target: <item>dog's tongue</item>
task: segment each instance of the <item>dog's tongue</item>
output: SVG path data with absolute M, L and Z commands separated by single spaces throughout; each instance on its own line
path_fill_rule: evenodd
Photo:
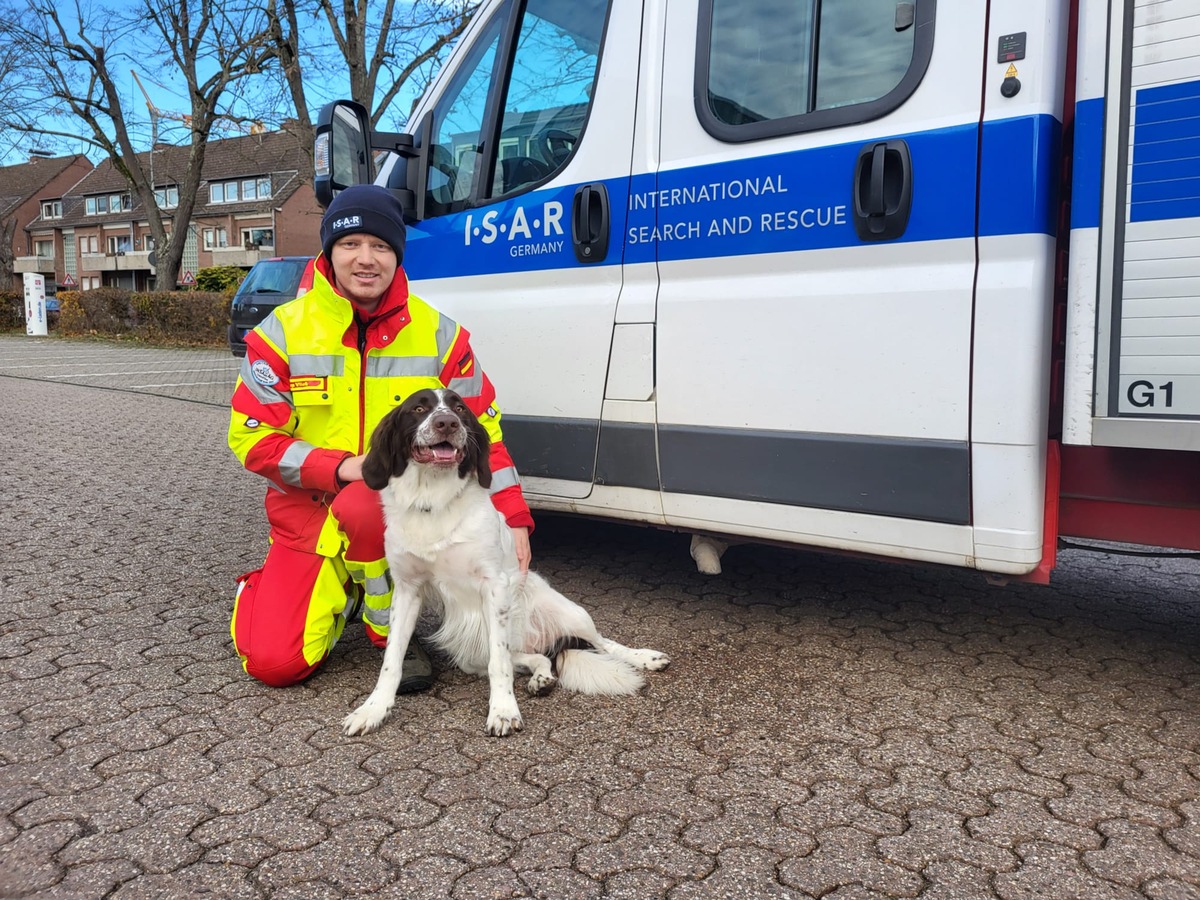
M 447 443 L 441 443 L 430 448 L 433 458 L 437 460 L 454 460 L 456 456 L 456 449 Z

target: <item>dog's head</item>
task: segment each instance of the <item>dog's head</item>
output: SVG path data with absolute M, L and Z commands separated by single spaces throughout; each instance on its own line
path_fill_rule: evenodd
M 403 404 L 386 415 L 375 429 L 363 467 L 364 482 L 372 489 L 381 490 L 387 485 L 389 478 L 402 475 L 410 463 L 438 469 L 457 469 L 458 477 L 466 479 L 474 475 L 485 490 L 492 484 L 489 457 L 490 440 L 487 432 L 459 395 L 447 388 L 421 390 L 408 397 Z

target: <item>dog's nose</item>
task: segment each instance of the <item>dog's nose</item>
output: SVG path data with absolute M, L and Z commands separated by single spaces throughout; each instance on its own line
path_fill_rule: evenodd
M 440 434 L 447 435 L 453 433 L 459 429 L 460 425 L 458 417 L 449 413 L 438 413 L 432 420 L 432 427 Z

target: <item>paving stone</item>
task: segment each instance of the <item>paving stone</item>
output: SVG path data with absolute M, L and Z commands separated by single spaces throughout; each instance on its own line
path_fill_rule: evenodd
M 878 849 L 875 837 L 851 828 L 836 827 L 817 835 L 818 847 L 809 854 L 784 860 L 779 867 L 779 877 L 782 882 L 814 896 L 824 897 L 841 888 L 860 888 L 890 897 L 917 897 L 922 889 L 923 879 L 916 873 L 888 860 Z
M 1143 895 L 1127 886 L 1098 878 L 1083 866 L 1076 852 L 1068 848 L 1044 842 L 1034 842 L 1017 847 L 1017 852 L 1023 863 L 1015 872 L 997 874 L 993 880 L 997 895 L 1005 900 L 1025 900 L 1029 898 L 1058 897 L 1086 898 L 1090 900 L 1135 900 Z
M 1097 826 L 1106 839 L 1102 847 L 1083 853 L 1082 858 L 1088 869 L 1108 881 L 1139 888 L 1147 881 L 1163 876 L 1194 884 L 1200 884 L 1200 861 L 1180 853 L 1164 841 L 1160 830 L 1144 824 L 1122 821 L 1109 821 Z
M 1016 791 L 1001 791 L 990 797 L 993 808 L 986 815 L 969 818 L 966 823 L 967 830 L 974 838 L 1008 849 L 1024 844 L 1042 841 L 1062 845 L 1079 851 L 1095 849 L 1101 845 L 1102 837 L 1098 831 L 1062 820 L 1051 814 L 1044 798 Z
M 998 872 L 1010 871 L 1017 866 L 1018 860 L 1011 852 L 974 839 L 965 827 L 965 818 L 955 813 L 936 809 L 915 809 L 907 814 L 908 826 L 901 835 L 883 837 L 877 840 L 876 847 L 887 860 L 919 872 L 932 863 L 942 861 L 958 861 L 987 871 Z

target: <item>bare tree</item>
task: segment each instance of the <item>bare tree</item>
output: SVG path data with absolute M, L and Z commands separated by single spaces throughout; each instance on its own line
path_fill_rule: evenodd
M 29 67 L 15 87 L 13 109 L 0 123 L 17 132 L 83 142 L 104 153 L 142 203 L 157 250 L 157 284 L 171 287 L 176 283 L 203 168 L 207 140 L 220 119 L 225 118 L 226 94 L 245 77 L 262 72 L 274 57 L 264 10 L 252 0 L 143 0 L 118 7 L 88 6 L 86 0 L 27 0 L 24 13 L 0 27 L 0 38 L 12 41 Z M 189 155 L 186 173 L 177 181 L 179 202 L 175 210 L 160 210 L 156 198 L 150 170 L 153 151 L 140 152 L 118 84 L 128 67 L 150 63 L 167 67 L 185 81 L 190 110 L 187 118 Z M 70 121 L 82 125 L 82 132 L 68 131 Z M 168 233 L 167 221 L 176 223 Z
M 14 271 L 14 257 L 13 246 L 17 222 L 15 218 L 11 217 L 0 220 L 0 285 L 11 287 L 13 283 Z
M 481 0 L 388 0 L 372 14 L 367 0 L 265 0 L 278 68 L 296 115 L 296 129 L 304 146 L 312 148 L 313 129 L 309 110 L 330 98 L 322 94 L 318 84 L 349 78 L 350 97 L 370 111 L 372 122 L 377 126 L 401 94 L 417 96 L 424 90 L 444 55 L 464 31 Z M 322 39 L 330 36 L 337 53 L 329 53 Z M 323 18 L 325 28 L 315 27 Z M 395 116 L 402 123 L 405 116 Z
M 15 108 L 15 86 L 21 78 L 21 60 L 18 48 L 4 38 L 1 24 L 0 27 L 0 122 L 8 121 Z M 10 129 L 0 129 L 0 159 L 16 150 L 22 135 Z M 0 6 L 0 22 L 11 21 L 16 14 L 16 10 L 11 3 L 3 2 Z

